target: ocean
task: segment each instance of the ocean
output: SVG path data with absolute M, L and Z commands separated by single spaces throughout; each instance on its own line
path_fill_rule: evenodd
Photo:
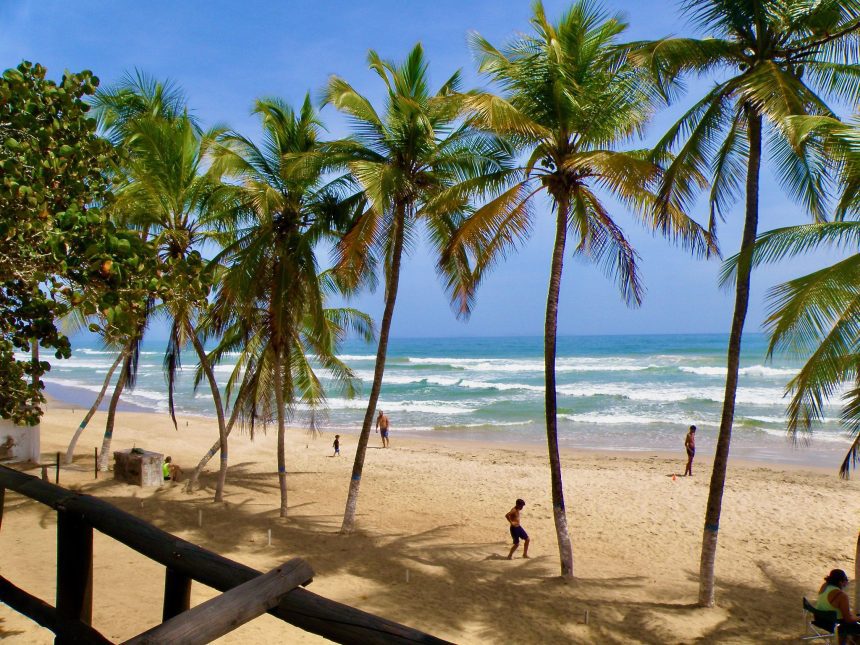
M 698 455 L 713 454 L 724 392 L 726 335 L 687 335 L 570 336 L 558 338 L 557 382 L 560 445 L 571 448 L 634 451 L 683 451 L 683 439 L 689 425 L 696 424 Z M 543 338 L 537 337 L 392 339 L 379 406 L 391 419 L 393 441 L 399 433 L 447 440 L 468 439 L 483 442 L 544 442 Z M 837 406 L 829 410 L 827 419 L 807 440 L 796 446 L 787 439 L 784 420 L 786 383 L 795 375 L 800 364 L 779 358 L 766 362 L 766 336 L 750 333 L 744 340 L 731 455 L 749 459 L 830 467 L 836 470 L 851 441 L 839 427 Z M 112 362 L 114 355 L 92 343 L 77 341 L 70 360 L 56 361 L 44 379 L 50 394 L 83 407 L 90 406 Z M 328 408 L 320 427 L 325 434 L 358 432 L 363 416 L 372 376 L 375 348 L 358 341 L 345 342 L 341 356 L 359 378 L 361 395 L 351 400 L 334 391 L 329 393 Z M 124 409 L 144 409 L 164 414 L 164 422 L 168 424 L 166 383 L 162 368 L 163 345 L 145 342 L 140 361 L 137 386 L 123 395 Z M 192 351 L 184 351 L 175 404 L 179 414 L 214 416 L 211 395 L 205 382 L 194 392 L 193 381 L 196 359 Z M 232 357 L 215 368 L 218 379 L 226 380 L 236 358 Z M 291 425 L 307 424 L 307 414 L 299 408 Z

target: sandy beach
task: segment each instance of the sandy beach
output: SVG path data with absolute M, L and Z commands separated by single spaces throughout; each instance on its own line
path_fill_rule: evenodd
M 505 445 L 398 438 L 395 418 L 391 449 L 382 450 L 377 435 L 372 435 L 359 504 L 359 532 L 348 537 L 338 534 L 357 437 L 341 435 L 341 457 L 331 457 L 331 434 L 312 439 L 303 429 L 288 432 L 289 514 L 285 521 L 278 519 L 274 428 L 254 438 L 233 436 L 225 504 L 212 503 L 213 465 L 202 479 L 203 488 L 188 495 L 180 484 L 144 489 L 114 482 L 109 474 L 93 478 L 93 448 L 101 443 L 105 414 L 99 412 L 81 439 L 74 465 L 61 470 L 61 484 L 92 494 L 186 539 L 264 571 L 292 557 L 305 558 L 317 572 L 311 591 L 457 642 L 618 642 L 669 643 L 782 642 L 802 634 L 800 598 L 813 595 L 826 571 L 837 566 L 852 574 L 857 527 L 851 512 L 859 483 L 840 481 L 834 471 L 732 462 L 725 494 L 717 564 L 717 609 L 695 608 L 701 530 L 710 471 L 710 457 L 697 459 L 694 478 L 671 477 L 684 471 L 682 454 L 563 453 L 566 493 L 574 550 L 576 580 L 566 585 L 559 580 L 545 451 L 534 445 Z M 94 549 L 94 626 L 111 640 L 124 640 L 160 622 L 163 568 L 97 532 Z M 0 537 L 2 575 L 36 596 L 54 601 L 56 515 L 43 506 L 9 492 Z M 189 469 L 218 434 L 212 420 L 180 416 L 178 432 L 164 415 L 123 411 L 118 419 L 112 448 L 142 447 L 172 455 L 175 462 Z M 232 643 L 315 642 L 322 640 L 265 615 L 221 640 Z M 42 453 L 46 462 L 65 447 L 83 412 L 52 402 L 42 425 Z M 522 523 L 532 536 L 531 559 L 504 560 L 510 541 L 504 516 L 518 496 L 526 500 Z M 51 644 L 53 635 L 6 607 L 0 605 L 0 640 Z M 194 583 L 192 605 L 213 596 L 215 591 Z M 200 509 L 204 526 L 196 526 Z

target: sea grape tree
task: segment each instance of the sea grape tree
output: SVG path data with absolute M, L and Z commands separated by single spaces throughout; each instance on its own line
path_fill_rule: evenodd
M 135 310 L 144 306 L 144 293 L 158 287 L 149 250 L 136 236 L 114 226 L 101 208 L 111 199 L 110 169 L 113 154 L 109 143 L 96 135 L 96 120 L 89 118 L 84 97 L 94 92 L 99 80 L 88 71 L 65 74 L 59 83 L 46 79 L 45 67 L 24 61 L 17 68 L 6 70 L 0 79 L 0 417 L 32 425 L 40 419 L 43 384 L 39 378 L 51 367 L 47 361 L 16 359 L 15 352 L 29 352 L 34 343 L 53 350 L 56 358 L 68 358 L 72 352 L 69 340 L 54 323 L 71 306 L 79 306 L 89 313 L 101 312 L 106 326 L 123 326 L 136 317 Z

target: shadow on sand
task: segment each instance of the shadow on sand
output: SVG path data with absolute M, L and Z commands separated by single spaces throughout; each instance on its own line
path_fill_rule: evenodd
M 128 497 L 128 487 L 107 478 L 82 486 L 82 492 L 95 495 L 171 533 L 180 533 L 191 541 L 241 560 L 239 549 L 269 556 L 272 567 L 289 557 L 304 557 L 314 568 L 317 579 L 342 573 L 369 581 L 372 591 L 349 604 L 432 633 L 445 626 L 444 636 L 455 641 L 459 632 L 487 642 L 517 641 L 551 643 L 586 642 L 625 643 L 662 643 L 789 642 L 799 635 L 801 589 L 760 565 L 770 587 L 720 584 L 717 591 L 721 609 L 707 611 L 689 603 L 635 600 L 647 596 L 652 580 L 639 577 L 577 578 L 569 583 L 546 573 L 556 566 L 552 555 L 506 561 L 501 542 L 465 543 L 457 539 L 458 525 L 443 525 L 418 533 L 407 534 L 394 532 L 339 534 L 341 514 L 308 514 L 315 502 L 289 506 L 293 513 L 285 523 L 271 504 L 254 501 L 257 496 L 277 496 L 277 480 L 272 473 L 250 472 L 252 464 L 242 463 L 230 467 L 228 500 L 223 504 L 211 503 L 215 475 L 203 473 L 200 490 L 190 495 L 176 495 L 176 487 L 162 487 L 151 495 L 158 503 L 150 503 L 148 497 Z M 782 612 L 764 617 L 758 610 L 762 593 L 780 594 Z M 7 498 L 7 510 L 36 502 Z M 689 582 L 697 580 L 697 571 L 677 571 L 677 575 Z M 46 508 L 41 518 L 43 526 L 53 523 L 53 511 Z M 695 618 L 698 628 L 684 637 L 684 625 Z M 266 530 L 271 528 L 273 547 L 266 547 Z M 229 535 L 235 548 L 225 548 L 225 535 Z M 198 510 L 204 513 L 203 527 L 198 527 Z M 0 637 L 16 635 L 0 627 Z M 314 473 L 289 473 L 292 478 Z M 421 593 L 409 593 L 420 586 Z

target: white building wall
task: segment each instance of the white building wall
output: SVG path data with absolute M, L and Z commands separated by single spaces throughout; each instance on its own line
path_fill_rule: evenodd
M 0 419 L 0 445 L 5 444 L 8 437 L 12 437 L 14 444 L 12 448 L 12 461 L 29 461 L 35 463 L 40 463 L 40 426 L 21 426 L 7 420 Z

